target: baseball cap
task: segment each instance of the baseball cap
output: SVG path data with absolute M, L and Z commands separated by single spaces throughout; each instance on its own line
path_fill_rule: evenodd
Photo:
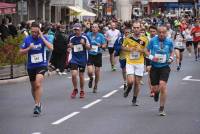
M 82 25 L 79 23 L 75 23 L 73 26 L 74 31 L 75 29 L 79 29 L 78 30 L 82 28 Z

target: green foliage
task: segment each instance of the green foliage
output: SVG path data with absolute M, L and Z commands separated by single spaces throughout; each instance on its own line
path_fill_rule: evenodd
M 26 56 L 24 55 L 20 55 L 19 53 L 20 45 L 22 44 L 24 37 L 22 34 L 17 35 L 19 36 L 12 38 L 14 37 L 9 37 L 1 44 L 0 45 L 0 66 L 9 65 L 17 64 L 21 64 L 25 63 L 26 59 Z

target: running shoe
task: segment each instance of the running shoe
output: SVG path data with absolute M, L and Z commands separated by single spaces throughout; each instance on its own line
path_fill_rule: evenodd
M 124 84 L 124 92 L 127 88 L 127 84 Z
M 132 106 L 139 106 L 139 104 L 138 104 L 136 99 L 133 97 L 132 102 Z
M 37 116 L 38 115 L 40 115 L 41 111 L 41 104 L 40 106 L 36 105 L 34 109 L 33 114 Z
M 85 95 L 84 91 L 80 91 L 80 98 L 84 98 L 85 96 Z
M 180 66 L 177 66 L 177 71 L 180 71 Z
M 127 98 L 130 91 L 131 91 L 132 87 L 128 87 L 124 92 L 124 97 Z
M 94 86 L 93 91 L 93 93 L 97 93 L 97 86 Z
M 78 89 L 74 89 L 71 95 L 71 98 L 75 98 L 78 93 Z
M 144 81 L 142 79 L 140 82 L 141 85 L 144 85 Z
M 154 101 L 157 102 L 158 102 L 159 98 L 159 92 L 155 92 L 154 95 Z
M 90 78 L 88 85 L 89 88 L 92 88 L 93 80 L 93 78 Z
M 112 66 L 112 71 L 116 71 L 116 67 L 114 66 Z
M 162 116 L 166 116 L 166 114 L 164 110 L 160 111 L 159 110 L 159 115 Z

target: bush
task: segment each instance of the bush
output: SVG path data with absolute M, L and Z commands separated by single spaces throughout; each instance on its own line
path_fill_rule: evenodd
M 8 37 L 3 44 L 0 45 L 0 66 L 9 65 L 20 64 L 24 64 L 26 60 L 26 55 L 20 55 L 19 53 L 20 45 L 22 44 L 24 37 L 21 33 L 20 35 L 17 35 L 19 36 L 12 38 L 14 37 Z

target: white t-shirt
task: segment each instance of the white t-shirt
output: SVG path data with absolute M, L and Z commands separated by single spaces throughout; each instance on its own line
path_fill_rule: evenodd
M 191 29 L 186 29 L 185 32 L 186 41 L 192 41 L 193 38 L 191 34 Z
M 114 47 L 114 44 L 117 39 L 121 34 L 119 30 L 116 29 L 114 30 L 111 29 L 106 32 L 106 36 L 109 40 L 108 43 L 108 47 Z

